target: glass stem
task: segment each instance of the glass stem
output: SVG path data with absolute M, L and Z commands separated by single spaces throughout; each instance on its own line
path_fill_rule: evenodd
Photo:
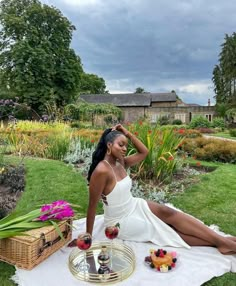
M 112 267 L 113 255 L 113 239 L 111 239 L 111 258 L 110 256 L 111 262 L 111 271 L 112 269 L 113 265 Z

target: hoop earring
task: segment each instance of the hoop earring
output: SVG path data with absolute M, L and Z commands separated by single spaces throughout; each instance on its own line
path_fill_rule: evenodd
M 111 148 L 107 149 L 107 150 L 106 154 L 109 155 L 111 154 Z

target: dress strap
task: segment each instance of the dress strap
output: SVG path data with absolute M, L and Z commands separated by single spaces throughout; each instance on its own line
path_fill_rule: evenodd
M 111 168 L 116 181 L 117 183 L 117 180 L 114 170 L 111 165 L 108 161 L 104 159 L 103 161 L 105 161 L 110 167 Z

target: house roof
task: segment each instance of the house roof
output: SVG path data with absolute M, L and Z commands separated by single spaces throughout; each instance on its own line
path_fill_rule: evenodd
M 169 102 L 175 102 L 177 101 L 177 97 L 175 92 L 170 92 L 168 93 L 150 93 L 152 103 L 153 102 L 164 102 L 162 101 Z
M 109 103 L 113 104 L 118 107 L 141 106 L 150 106 L 152 101 L 153 102 L 168 102 L 177 101 L 177 97 L 175 93 L 172 92 L 168 93 L 143 93 L 137 94 L 133 93 L 121 94 L 84 94 L 80 95 L 80 98 L 90 103 Z
M 131 93 L 129 94 L 105 94 L 107 95 L 101 94 L 86 94 L 80 95 L 80 98 L 90 103 L 109 103 L 113 104 L 118 107 L 139 106 L 150 106 L 151 100 L 150 95 L 148 94 L 135 94 Z

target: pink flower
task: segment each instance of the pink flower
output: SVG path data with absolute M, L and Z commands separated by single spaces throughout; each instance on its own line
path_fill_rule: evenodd
M 49 204 L 47 204 L 41 207 L 41 211 L 43 214 L 38 218 L 43 221 L 48 220 L 56 219 L 57 220 L 62 220 L 74 216 L 74 212 L 69 203 L 65 201 L 61 200 L 59 200 Z

